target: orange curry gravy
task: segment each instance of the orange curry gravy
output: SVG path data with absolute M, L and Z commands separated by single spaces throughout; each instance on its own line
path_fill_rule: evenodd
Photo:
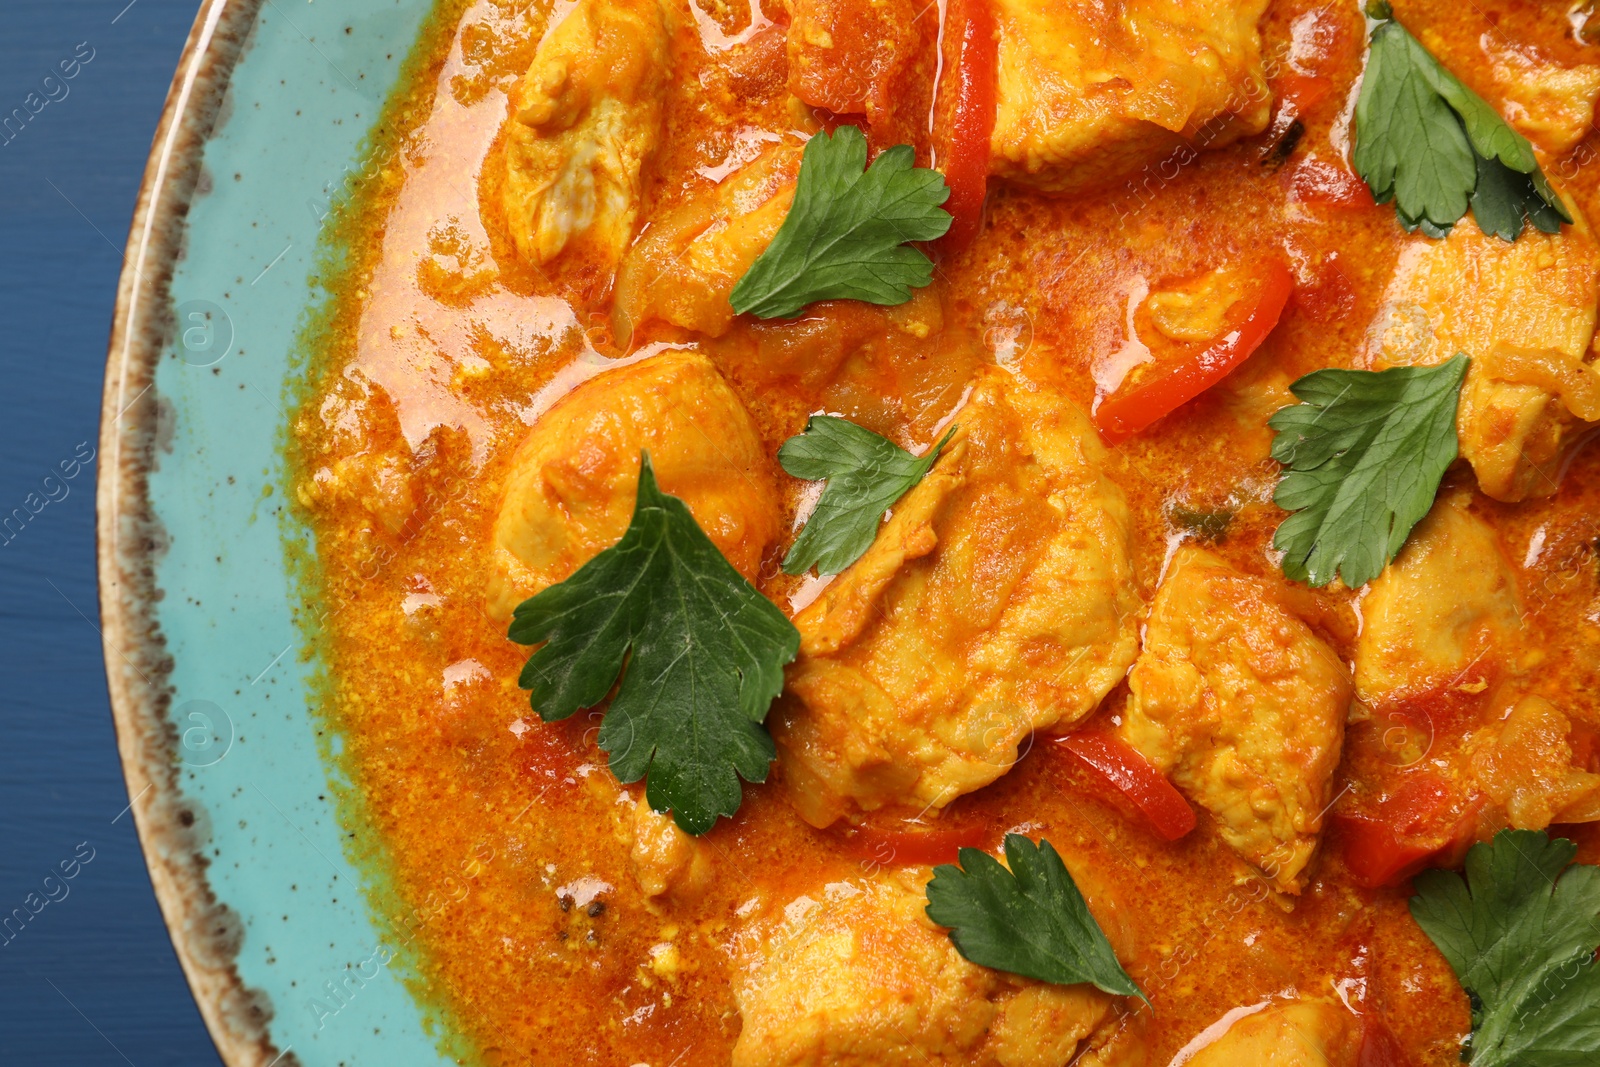
M 379 895 L 386 935 L 416 948 L 418 995 L 444 1009 L 464 1063 L 724 1065 L 740 1028 L 734 959 L 747 913 L 871 875 L 899 853 L 802 822 L 773 783 L 745 786 L 743 809 L 708 835 L 715 878 L 699 901 L 678 905 L 645 899 L 630 870 L 628 818 L 644 784 L 618 785 L 595 742 L 601 710 L 544 725 L 515 685 L 525 654 L 484 611 L 489 533 L 511 452 L 542 410 L 613 360 L 663 344 L 699 348 L 726 374 L 773 453 L 816 410 L 834 411 L 919 451 L 956 407 L 980 365 L 998 362 L 1091 408 L 1098 374 L 1130 344 L 1131 307 L 1151 287 L 1282 249 L 1297 287 L 1278 329 L 1244 366 L 1195 401 L 1111 450 L 1108 471 L 1132 504 L 1138 594 L 1148 605 L 1176 538 L 1202 535 L 1235 568 L 1279 582 L 1285 601 L 1348 661 L 1361 622 L 1349 591 L 1290 586 L 1269 546 L 1278 522 L 1267 416 L 1290 400 L 1286 383 L 1319 367 L 1357 367 L 1405 233 L 1351 178 L 1343 159 L 1365 29 L 1354 2 L 1274 1 L 1260 25 L 1274 92 L 1303 91 L 1285 56 L 1326 84 L 1299 107 L 1304 133 L 1285 155 L 1280 122 L 1260 136 L 1069 199 L 991 180 L 987 227 L 906 309 L 815 306 L 794 322 L 736 324 L 715 341 L 657 324 L 624 339 L 611 326 L 609 276 L 578 261 L 541 271 L 519 261 L 496 204 L 494 167 L 513 86 L 551 19 L 550 3 L 481 0 L 437 21 L 374 157 L 377 176 L 337 222 L 347 249 L 294 435 L 296 485 L 315 531 L 321 579 L 307 612 L 320 619 L 331 681 L 325 710 L 344 742 L 343 762 L 358 790 L 362 838 L 377 837 L 392 887 Z M 1212 817 L 1171 845 L 1058 742 L 1037 736 L 1011 773 L 920 823 L 959 828 L 989 847 L 1018 827 L 1101 875 L 1135 946 L 1122 960 L 1154 1007 L 1118 1009 L 1145 1062 L 1162 1065 L 1230 1010 L 1296 991 L 1331 996 L 1383 1019 L 1411 1064 L 1454 1064 L 1469 1020 L 1466 996 L 1405 909 L 1410 886 L 1366 890 L 1349 873 L 1337 829 L 1327 831 L 1302 895 L 1281 898 L 1219 839 Z M 664 139 L 646 172 L 644 222 L 705 190 L 767 143 L 816 128 L 788 99 L 779 5 L 756 19 L 736 0 L 697 20 L 667 90 Z M 1530 685 L 1577 720 L 1600 727 L 1600 617 L 1594 544 L 1600 533 L 1600 450 L 1579 451 L 1556 493 L 1505 506 L 1476 493 L 1464 463 L 1446 477 L 1497 530 L 1524 592 L 1526 645 L 1540 657 Z M 1587 59 L 1561 4 L 1417 0 L 1397 13 L 1466 80 L 1495 101 L 1480 38 L 1497 32 L 1566 64 Z M 1392 758 L 1380 720 L 1350 723 L 1334 812 L 1370 813 L 1420 771 L 1451 776 L 1470 727 L 1494 712 L 1494 686 L 1456 697 L 1419 762 Z M 905 103 L 890 123 L 929 162 L 932 52 L 903 73 Z M 1568 161 L 1545 165 L 1586 215 L 1600 219 L 1590 137 Z M 788 538 L 769 553 L 757 584 L 781 606 L 804 589 L 778 569 Z M 1182 511 L 1230 513 L 1225 533 L 1184 528 Z M 875 831 L 904 831 L 915 812 L 876 812 L 867 821 Z M 1123 684 L 1090 722 L 1112 718 L 1127 699 Z M 805 486 L 781 474 L 792 518 Z M 350 492 L 323 491 L 334 473 Z

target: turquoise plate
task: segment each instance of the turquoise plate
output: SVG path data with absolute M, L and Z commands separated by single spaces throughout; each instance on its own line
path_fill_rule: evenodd
M 181 963 L 223 1059 L 231 1066 L 452 1063 L 435 1049 L 442 1032 L 412 996 L 362 893 L 361 873 L 347 858 L 330 788 L 338 772 L 323 759 L 310 683 L 317 664 L 292 614 L 298 591 L 290 553 L 298 532 L 283 506 L 283 454 L 296 336 L 317 300 L 311 279 L 323 215 L 359 167 L 368 134 L 434 6 L 429 0 L 372 0 L 358 5 L 300 0 L 206 0 L 191 31 L 158 128 L 131 229 L 110 346 L 105 386 L 98 493 L 98 560 L 107 670 L 122 762 L 149 872 Z

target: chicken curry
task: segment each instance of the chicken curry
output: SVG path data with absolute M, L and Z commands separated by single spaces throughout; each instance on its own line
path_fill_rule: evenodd
M 350 849 L 374 860 L 373 908 L 462 1063 L 745 1067 L 1582 1064 L 1600 1058 L 1600 837 L 1600 448 L 1596 325 L 1600 20 L 1584 2 L 1279 0 L 466 0 L 441 6 L 385 114 L 355 191 L 331 213 L 327 304 L 291 438 L 293 488 L 316 538 L 305 612 L 328 663 L 325 712 L 348 785 Z

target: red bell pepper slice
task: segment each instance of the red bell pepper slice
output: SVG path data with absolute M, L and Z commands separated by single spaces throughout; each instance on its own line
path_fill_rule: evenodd
M 1168 841 L 1178 840 L 1195 828 L 1196 816 L 1189 804 L 1162 774 L 1129 745 L 1113 735 L 1102 731 L 1084 731 L 1064 737 L 1059 743 L 1097 771 L 1139 808 L 1160 835 Z
M 951 14 L 959 48 L 947 128 L 940 144 L 939 158 L 934 162 L 943 173 L 951 194 L 943 207 L 952 214 L 952 225 L 938 246 L 945 251 L 957 251 L 969 244 L 982 229 L 992 137 L 997 107 L 997 45 L 994 14 L 989 0 L 957 0 Z
M 1205 349 L 1190 356 L 1152 367 L 1138 382 L 1099 399 L 1093 418 L 1103 439 L 1111 445 L 1133 436 L 1217 383 L 1255 351 L 1275 327 L 1294 288 L 1293 278 L 1285 264 L 1275 259 L 1265 262 L 1255 295 L 1240 302 L 1247 305 L 1236 326 Z

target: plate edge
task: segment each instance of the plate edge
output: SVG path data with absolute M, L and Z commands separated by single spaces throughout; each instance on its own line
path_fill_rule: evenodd
M 96 496 L 96 558 L 107 683 L 121 762 L 146 867 L 176 954 L 219 1055 L 229 1067 L 292 1067 L 299 1062 L 289 1049 L 277 1049 L 267 1029 L 274 1010 L 266 994 L 245 985 L 234 963 L 244 936 L 240 918 L 214 895 L 206 876 L 206 813 L 182 795 L 176 751 L 179 736 L 169 716 L 171 659 L 153 609 L 160 596 L 155 579 L 155 559 L 165 550 L 166 534 L 147 501 L 148 478 L 170 424 L 170 409 L 153 389 L 157 365 L 172 333 L 165 309 L 207 140 L 215 127 L 231 75 L 254 26 L 262 0 L 203 0 L 184 46 L 159 119 L 132 216 L 110 333 L 101 415 Z

